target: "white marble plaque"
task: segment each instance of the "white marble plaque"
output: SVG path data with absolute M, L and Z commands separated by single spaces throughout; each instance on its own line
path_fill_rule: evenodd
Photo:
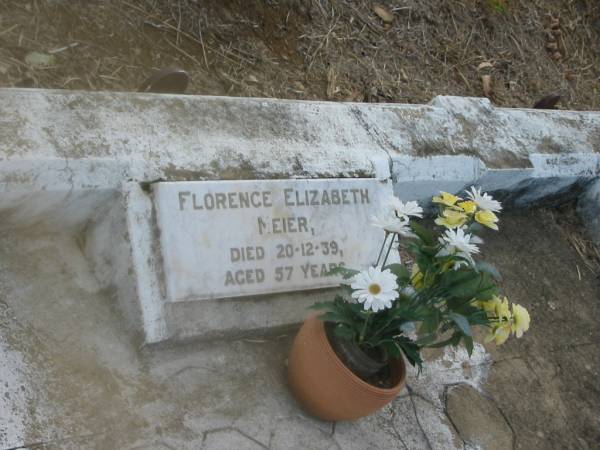
M 392 193 L 390 186 L 374 179 L 321 179 L 317 180 L 277 180 L 164 182 L 153 185 L 168 301 L 172 302 L 233 297 L 338 286 L 341 277 L 325 276 L 329 270 L 339 265 L 354 268 L 364 268 L 375 261 L 385 233 L 370 224 L 370 217 L 377 212 L 385 198 Z

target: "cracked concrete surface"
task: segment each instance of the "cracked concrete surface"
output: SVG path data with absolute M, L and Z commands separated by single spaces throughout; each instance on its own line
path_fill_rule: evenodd
M 140 347 L 139 342 L 115 307 L 113 293 L 99 289 L 76 239 L 55 235 L 38 236 L 31 230 L 0 234 L 0 449 L 32 448 L 41 449 L 358 449 L 551 449 L 558 448 L 591 449 L 600 447 L 600 369 L 599 334 L 596 323 L 600 313 L 600 283 L 597 276 L 586 270 L 547 211 L 504 213 L 500 234 L 488 233 L 486 253 L 504 274 L 503 288 L 510 299 L 528 306 L 533 318 L 531 331 L 521 340 L 512 339 L 503 347 L 477 345 L 470 360 L 463 348 L 427 352 L 428 361 L 421 376 L 410 370 L 407 389 L 379 413 L 355 422 L 327 423 L 307 416 L 292 398 L 285 381 L 285 363 L 294 333 L 228 341 L 198 342 L 175 346 Z

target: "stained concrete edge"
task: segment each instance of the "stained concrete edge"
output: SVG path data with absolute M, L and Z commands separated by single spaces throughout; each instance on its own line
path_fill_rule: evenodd
M 456 193 L 473 184 L 511 198 L 515 206 L 526 207 L 589 182 L 600 175 L 600 112 L 551 111 L 497 108 L 483 98 L 437 97 L 428 105 L 385 105 L 290 101 L 266 99 L 8 89 L 0 89 L 0 211 L 4 214 L 0 227 L 40 226 L 50 232 L 88 234 L 90 244 L 86 252 L 102 285 L 115 290 L 120 306 L 134 327 L 142 329 L 147 343 L 226 331 L 238 332 L 299 322 L 306 316 L 305 302 L 299 302 L 296 295 L 286 295 L 262 302 L 246 299 L 172 308 L 165 303 L 153 207 L 147 186 L 157 181 L 226 179 L 339 178 L 370 177 L 392 183 L 395 194 L 402 199 L 425 202 L 440 189 Z M 598 182 L 586 188 L 580 213 L 593 229 L 597 229 Z M 103 248 L 100 237 L 115 233 L 114 248 Z M 108 206 L 106 215 L 96 214 Z M 121 202 L 111 210 L 110 202 Z M 271 308 L 276 303 L 286 308 Z

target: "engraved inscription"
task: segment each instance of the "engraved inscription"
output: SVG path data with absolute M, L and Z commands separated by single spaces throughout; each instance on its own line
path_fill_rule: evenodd
M 369 216 L 376 212 L 377 201 L 391 188 L 373 179 L 336 179 L 332 180 L 279 180 L 186 182 L 156 183 L 154 191 L 168 300 L 182 301 L 250 295 L 334 286 L 341 280 L 328 274 L 331 270 L 339 266 L 365 267 L 373 261 L 381 235 L 380 231 L 369 225 Z

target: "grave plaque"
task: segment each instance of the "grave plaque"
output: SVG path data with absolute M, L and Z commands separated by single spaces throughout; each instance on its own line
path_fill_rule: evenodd
M 322 179 L 318 180 L 278 180 L 163 182 L 153 185 L 168 301 L 172 302 L 233 297 L 331 287 L 339 284 L 341 276 L 325 276 L 332 268 L 341 265 L 353 268 L 364 268 L 375 262 L 383 237 L 383 231 L 370 224 L 370 217 L 377 213 L 385 197 L 391 194 L 389 186 L 374 179 Z

